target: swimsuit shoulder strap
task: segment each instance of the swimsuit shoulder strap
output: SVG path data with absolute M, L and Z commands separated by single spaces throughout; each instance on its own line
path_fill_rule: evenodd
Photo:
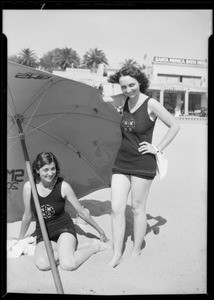
M 125 101 L 123 109 L 125 111 L 127 111 L 128 107 L 128 103 L 129 97 L 127 97 L 127 99 Z

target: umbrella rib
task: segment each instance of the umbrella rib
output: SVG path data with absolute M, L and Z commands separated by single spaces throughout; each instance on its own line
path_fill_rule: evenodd
M 16 123 L 16 120 L 10 108 L 9 104 L 8 103 L 8 108 L 11 114 L 12 120 L 13 118 L 14 123 Z M 20 135 L 16 135 L 11 137 L 6 137 L 9 139 L 18 138 L 19 136 Z M 13 132 L 11 133 L 15 134 L 15 132 L 9 128 L 8 127 L 8 131 Z M 17 141 L 16 140 L 13 144 L 8 147 L 8 149 L 14 145 Z
M 13 104 L 14 109 L 15 113 L 16 114 L 17 114 L 15 105 L 13 96 L 10 88 L 8 84 L 8 89 L 10 93 L 12 102 Z M 13 115 L 12 110 L 11 112 L 12 117 Z M 9 105 L 8 106 L 9 108 Z
M 13 136 L 6 137 L 9 139 L 12 139 L 20 137 L 17 135 Z M 8 131 L 9 131 L 15 134 L 15 132 L 9 129 Z
M 9 146 L 8 147 L 7 149 L 9 150 L 11 148 L 19 141 L 18 138 L 18 135 L 17 138 L 16 136 L 17 140 L 15 141 Z
M 44 98 L 44 97 L 48 90 L 50 86 L 50 82 L 49 84 L 45 90 L 42 96 L 41 97 L 41 98 L 36 106 L 36 107 L 33 112 L 25 128 L 23 132 L 25 133 L 25 131 L 26 131 L 28 126 L 34 115 L 37 109 Z
M 16 124 L 16 121 L 13 113 L 11 109 L 9 104 L 7 104 L 9 110 L 12 118 L 13 118 L 13 119 Z M 14 109 L 15 111 L 15 107 L 14 105 Z M 13 98 L 12 101 L 13 103 Z M 11 96 L 12 98 L 12 95 Z
M 25 131 L 25 135 L 27 135 L 32 132 L 39 128 L 44 126 L 45 125 L 55 120 L 63 115 L 70 114 L 77 114 L 91 117 L 91 115 L 86 113 L 79 113 L 77 112 L 73 113 L 67 112 L 69 113 L 61 113 L 54 118 L 51 119 L 42 124 L 38 125 L 40 126 L 34 127 L 31 123 L 30 126 L 34 128 L 26 133 Z M 57 113 L 51 113 L 53 114 L 48 114 L 36 115 L 35 117 L 45 116 L 49 115 L 53 115 Z M 96 115 L 92 117 L 105 119 L 109 120 L 109 119 Z M 111 122 L 117 123 L 119 123 L 113 120 L 111 120 Z M 30 122 L 28 120 L 28 127 Z
M 96 168 L 83 156 L 82 155 L 78 150 L 74 148 L 71 144 L 67 143 L 63 140 L 57 136 L 53 134 L 46 131 L 47 130 L 42 130 L 41 128 L 37 127 L 34 129 L 37 130 L 47 135 L 56 140 L 75 152 L 79 157 L 80 158 L 84 160 L 91 168 L 95 170 L 95 171 L 99 176 L 104 183 L 106 184 L 106 181 L 102 176 L 97 168 Z M 33 125 L 29 125 L 32 126 L 33 128 Z
M 45 89 L 44 93 L 46 93 L 49 88 L 54 85 L 62 81 L 68 81 L 64 79 L 58 80 L 54 82 L 52 77 L 50 80 L 43 85 L 40 89 L 41 90 L 41 89 Z M 24 111 L 21 113 L 24 114 L 25 112 L 25 111 L 29 109 L 40 96 L 42 92 L 40 92 L 38 95 L 38 90 L 36 95 L 35 93 L 33 97 L 32 95 L 32 100 L 35 96 L 35 99 L 25 107 Z M 44 85 L 49 85 L 46 88 L 44 87 L 46 86 Z
M 120 123 L 119 120 L 113 120 L 103 116 L 95 115 L 92 116 L 91 114 L 87 113 L 80 112 L 74 111 L 76 112 L 65 112 L 53 113 L 39 114 L 33 117 L 41 117 L 51 115 L 58 114 L 56 118 L 51 119 L 45 123 L 41 124 L 39 127 L 43 126 L 45 124 L 50 122 L 63 115 L 71 115 L 73 114 L 78 115 L 76 114 L 80 115 L 92 117 L 98 118 L 113 122 L 114 123 L 118 123 L 118 124 Z M 30 116 L 25 116 L 25 119 L 29 117 Z M 35 126 L 34 128 L 36 128 Z M 29 122 L 28 123 L 29 125 Z
M 31 103 L 26 103 L 28 104 L 24 109 L 22 113 L 23 115 L 26 111 L 27 110 L 28 110 L 41 95 L 43 93 L 43 89 L 45 89 L 44 91 L 45 93 L 47 89 L 52 85 L 53 80 L 52 77 L 49 81 L 48 79 L 48 82 L 47 82 L 41 87 L 40 88 L 32 97 L 31 99 L 33 99 Z M 44 87 L 47 85 L 49 87 Z
M 52 78 L 51 78 L 48 83 L 48 85 L 44 92 L 44 95 L 41 97 L 45 98 L 44 97 L 49 88 L 54 85 L 60 82 L 66 81 L 64 82 L 74 81 L 72 80 L 63 78 L 62 80 L 62 78 L 59 80 L 55 82 L 54 83 Z M 40 95 L 37 95 L 33 102 L 27 107 L 25 109 L 22 113 L 23 115 L 24 113 L 27 109 L 29 109 L 30 106 L 33 105 L 33 104 L 37 99 Z M 37 106 L 35 110 L 36 110 L 39 104 L 40 104 L 42 100 L 40 100 L 40 102 Z M 33 115 L 31 118 L 32 120 Z M 24 132 L 26 130 L 25 128 Z M 78 83 L 77 81 L 76 83 Z M 29 121 L 30 123 L 30 120 Z
M 63 114 L 64 116 L 64 113 L 60 113 L 62 114 L 56 116 L 56 117 L 51 119 L 40 125 L 36 127 L 35 127 L 32 125 L 29 126 L 33 127 L 34 128 L 26 133 L 24 134 L 27 135 L 32 132 L 40 128 L 49 123 L 62 116 Z M 29 121 L 28 124 L 29 125 Z

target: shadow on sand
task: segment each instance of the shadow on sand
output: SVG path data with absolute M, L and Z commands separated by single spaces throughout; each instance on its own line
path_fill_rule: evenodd
M 111 213 L 111 203 L 108 199 L 107 201 L 92 200 L 86 199 L 88 200 L 80 200 L 81 205 L 88 209 L 89 210 L 92 217 L 98 217 L 106 214 L 110 215 Z M 132 242 L 134 239 L 134 235 L 133 231 L 134 223 L 134 219 L 132 207 L 128 204 L 126 207 L 126 214 L 125 212 L 126 220 L 126 224 L 123 251 L 124 251 L 127 240 L 130 235 Z M 154 220 L 158 222 L 153 225 L 151 227 L 147 221 L 147 229 L 146 234 L 153 231 L 155 235 L 159 234 L 160 230 L 160 226 L 163 226 L 167 221 L 167 220 L 160 216 L 155 216 L 155 217 L 149 214 L 147 214 L 147 220 Z M 94 234 L 84 232 L 78 225 L 75 225 L 78 234 L 87 236 L 89 238 L 97 238 L 97 236 L 93 235 Z M 76 218 L 76 215 L 74 210 L 71 205 L 68 203 L 66 205 L 66 211 L 68 211 L 72 219 Z M 142 245 L 142 249 L 146 246 L 145 239 Z
M 124 240 L 123 251 L 125 250 L 125 246 L 129 236 L 130 236 L 132 241 L 134 241 L 134 219 L 132 207 L 129 205 L 127 205 L 126 210 L 126 222 L 125 235 Z M 166 219 L 160 216 L 152 216 L 149 214 L 147 214 L 147 220 L 154 220 L 158 222 L 151 226 L 150 226 L 148 222 L 147 222 L 147 226 L 146 235 L 151 232 L 152 232 L 156 235 L 159 234 L 160 230 L 160 226 L 163 226 L 167 221 Z M 145 239 L 142 244 L 141 249 L 145 248 L 146 244 Z

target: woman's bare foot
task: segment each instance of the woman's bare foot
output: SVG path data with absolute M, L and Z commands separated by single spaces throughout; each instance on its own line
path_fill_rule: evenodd
M 110 248 L 110 242 L 103 242 L 97 239 L 93 239 L 92 243 L 90 244 L 93 245 L 97 245 L 98 247 L 98 251 L 102 251 L 106 250 Z
M 141 251 L 139 251 L 133 250 L 131 254 L 131 257 L 139 257 L 141 253 Z
M 119 263 L 120 265 L 120 263 L 122 259 L 122 255 L 114 255 L 110 262 L 109 261 L 109 266 L 113 268 L 115 268 Z

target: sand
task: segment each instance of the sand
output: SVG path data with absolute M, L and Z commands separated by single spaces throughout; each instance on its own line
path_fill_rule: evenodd
M 141 255 L 137 258 L 130 258 L 132 247 L 133 217 L 129 199 L 127 204 L 126 217 L 125 249 L 122 262 L 115 268 L 109 268 L 108 263 L 112 255 L 111 249 L 97 253 L 91 257 L 75 271 L 64 271 L 59 267 L 59 272 L 65 294 L 102 295 L 123 295 L 178 294 L 206 294 L 206 262 L 207 190 L 207 123 L 181 122 L 181 129 L 176 139 L 166 150 L 166 155 L 169 160 L 169 164 L 167 176 L 161 180 L 156 177 L 151 188 L 147 204 L 148 227 L 146 236 L 142 248 Z M 37 269 L 31 256 L 23 255 L 17 259 L 7 258 L 7 293 L 57 294 L 56 289 L 51 271 L 42 272 Z M 111 239 L 110 194 L 110 189 L 104 189 L 93 193 L 79 200 L 82 204 L 89 209 L 92 216 L 105 231 L 107 236 Z M 80 229 L 77 225 L 78 239 L 81 244 L 89 240 L 94 236 L 98 237 L 97 233 L 89 224 Z M 21 222 L 7 223 L 7 238 L 18 236 Z M 160 136 L 167 129 L 159 122 L 154 135 L 154 141 L 158 141 Z M 28 232 L 31 233 L 34 229 L 36 223 L 32 222 Z

